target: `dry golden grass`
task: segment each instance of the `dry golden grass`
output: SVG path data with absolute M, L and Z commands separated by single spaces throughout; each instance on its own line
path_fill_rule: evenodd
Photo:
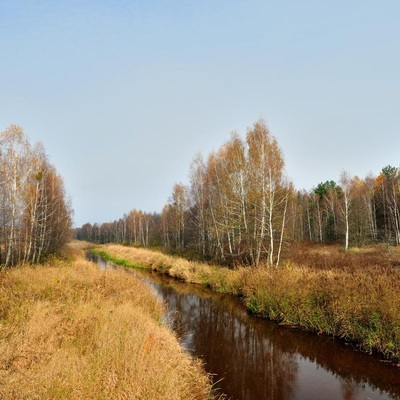
M 93 243 L 88 242 L 86 241 L 72 240 L 64 246 L 60 251 L 59 255 L 57 256 L 61 257 L 66 260 L 76 260 L 80 258 L 83 258 L 85 253 L 88 249 L 93 248 Z
M 91 263 L 81 260 L 70 262 L 53 259 L 48 266 L 22 267 L 0 273 L 0 399 L 203 399 L 212 398 L 210 382 L 200 365 L 181 350 L 176 338 L 162 323 L 162 307 L 148 288 L 134 277 L 121 271 L 100 271 Z M 75 253 L 83 250 L 76 243 Z
M 238 268 L 233 270 L 223 267 L 193 261 L 189 261 L 183 258 L 164 254 L 160 252 L 144 248 L 138 248 L 112 244 L 104 244 L 106 245 L 96 246 L 97 250 L 104 255 L 111 255 L 112 261 L 116 261 L 122 265 L 149 268 L 177 279 L 192 283 L 201 284 L 209 287 L 214 290 L 227 293 L 238 294 L 241 286 L 242 275 L 246 273 L 246 268 Z
M 398 287 L 400 280 L 400 249 L 379 246 L 357 249 L 345 252 L 338 246 L 300 246 L 295 248 L 280 268 L 239 268 L 235 270 L 193 262 L 146 249 L 140 249 L 115 245 L 104 245 L 98 249 L 119 260 L 149 268 L 189 282 L 203 284 L 217 291 L 232 293 L 243 296 L 249 309 L 255 313 L 278 321 L 283 324 L 297 325 L 307 329 L 340 337 L 354 342 L 367 351 L 378 351 L 393 360 L 400 360 L 400 296 L 398 296 Z

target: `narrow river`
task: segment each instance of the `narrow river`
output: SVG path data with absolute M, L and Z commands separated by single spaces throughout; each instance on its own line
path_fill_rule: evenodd
M 357 352 L 350 346 L 329 337 L 308 333 L 301 330 L 282 327 L 275 323 L 250 316 L 244 309 L 239 300 L 230 296 L 213 293 L 200 287 L 179 282 L 150 273 L 134 272 L 150 286 L 155 293 L 166 305 L 168 310 L 166 321 L 178 335 L 182 345 L 190 354 L 203 360 L 206 370 L 214 376 L 215 386 L 233 400 L 260 400 L 264 399 L 285 400 L 291 399 L 314 400 L 355 400 L 400 399 L 400 369 L 379 360 L 376 356 Z M 103 268 L 112 268 L 104 260 L 91 258 Z

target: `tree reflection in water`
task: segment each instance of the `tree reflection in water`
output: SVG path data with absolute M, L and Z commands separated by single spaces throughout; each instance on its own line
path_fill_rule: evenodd
M 294 391 L 297 368 L 296 358 L 293 354 L 281 352 L 280 347 L 276 348 L 269 338 L 258 329 L 254 319 L 249 319 L 245 312 L 233 305 L 229 298 L 223 298 L 217 303 L 210 298 L 202 298 L 192 294 L 178 294 L 170 287 L 162 286 L 160 290 L 169 307 L 172 319 L 171 323 L 173 328 L 178 332 L 185 332 L 182 342 L 186 349 L 195 355 L 200 356 L 207 365 L 207 369 L 216 375 L 217 380 L 224 379 L 216 386 L 222 386 L 225 393 L 236 398 L 245 399 L 286 399 L 291 398 Z
M 201 358 L 205 364 L 207 371 L 215 375 L 216 386 L 233 399 L 273 399 L 277 400 L 300 399 L 337 399 L 354 400 L 370 398 L 375 399 L 393 399 L 400 398 L 400 384 L 399 369 L 380 363 L 375 357 L 355 352 L 347 346 L 330 338 L 282 327 L 274 323 L 249 316 L 239 302 L 230 296 L 216 294 L 195 286 L 153 276 L 148 281 L 167 305 L 169 325 L 179 334 L 183 346 L 193 355 Z

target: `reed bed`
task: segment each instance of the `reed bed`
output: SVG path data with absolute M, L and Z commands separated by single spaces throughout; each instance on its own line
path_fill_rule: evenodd
M 149 269 L 189 283 L 201 284 L 210 288 L 215 291 L 240 295 L 242 275 L 246 273 L 246 268 L 238 268 L 234 270 L 223 267 L 207 264 L 195 261 L 190 261 L 181 257 L 167 255 L 158 251 L 145 248 L 139 248 L 114 244 L 106 244 L 98 246 L 90 251 L 118 265 L 127 267 Z
M 147 287 L 132 276 L 121 271 L 99 271 L 95 265 L 78 258 L 74 261 L 49 260 L 48 264 L 35 267 L 25 266 L 0 273 L 0 398 L 5 399 L 194 399 L 210 399 L 214 396 L 210 381 L 199 361 L 193 360 L 181 349 L 175 336 L 163 325 L 162 318 L 163 307 Z M 78 246 L 68 252 L 75 254 L 81 252 L 83 248 Z
M 138 266 L 151 269 L 188 282 L 202 284 L 214 290 L 242 296 L 250 312 L 275 320 L 282 324 L 297 326 L 316 332 L 335 336 L 351 342 L 362 350 L 370 352 L 376 351 L 395 362 L 400 362 L 400 297 L 397 292 L 400 281 L 400 253 L 398 249 L 381 246 L 357 249 L 353 248 L 348 252 L 344 252 L 338 246 L 304 246 L 295 248 L 280 268 L 238 268 L 234 270 L 190 261 L 151 250 L 110 244 L 97 248 L 97 252 L 128 266 Z

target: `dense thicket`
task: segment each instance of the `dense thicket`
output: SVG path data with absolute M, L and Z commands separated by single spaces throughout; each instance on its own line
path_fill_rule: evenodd
M 37 262 L 47 255 L 56 251 L 69 239 L 71 230 L 71 219 L 72 211 L 69 203 L 66 199 L 62 178 L 57 174 L 55 167 L 48 162 L 42 144 L 37 144 L 32 147 L 19 126 L 12 125 L 0 134 L 0 268 L 14 265 L 23 262 Z
M 257 121 L 247 132 L 245 141 L 233 132 L 231 138 L 205 160 L 200 156 L 195 157 L 190 168 L 190 186 L 176 184 L 168 201 L 160 215 L 143 213 L 135 210 L 121 219 L 110 224 L 93 225 L 87 224 L 75 231 L 78 238 L 99 242 L 136 243 L 144 246 L 161 244 L 169 251 L 177 253 L 192 253 L 203 259 L 210 259 L 229 264 L 257 264 L 278 265 L 282 249 L 289 243 L 304 241 L 321 242 L 342 242 L 347 250 L 349 245 L 360 245 L 375 242 L 382 242 L 390 244 L 400 244 L 400 169 L 387 165 L 377 177 L 369 176 L 364 179 L 350 176 L 346 171 L 342 171 L 338 182 L 331 180 L 320 183 L 310 191 L 296 191 L 285 174 L 283 156 L 276 140 L 262 121 Z

